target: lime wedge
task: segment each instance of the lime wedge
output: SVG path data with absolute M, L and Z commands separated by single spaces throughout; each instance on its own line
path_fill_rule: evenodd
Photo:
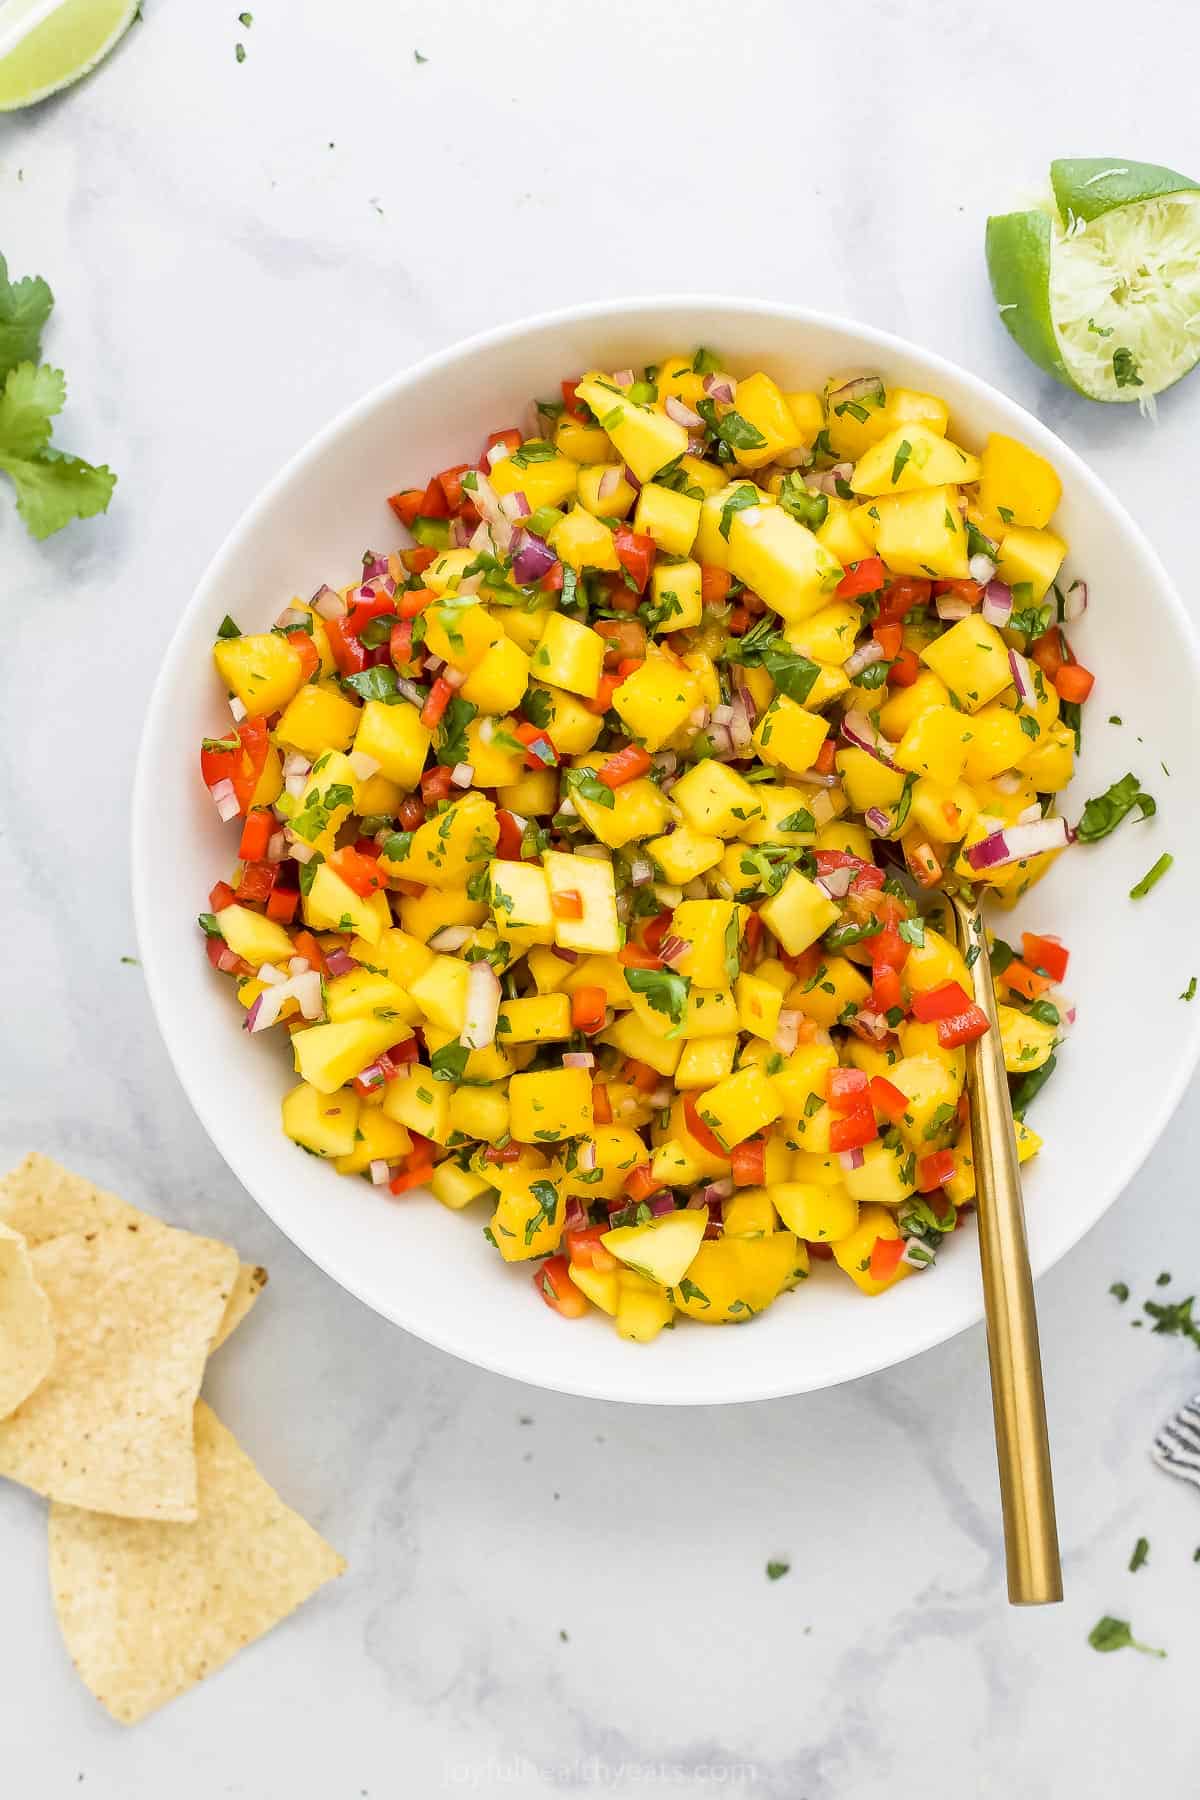
M 1058 160 L 1051 165 L 1051 195 L 1041 207 L 989 218 L 985 242 L 989 275 L 1002 320 L 1012 337 L 1037 365 L 1074 390 L 1098 400 L 1148 402 L 1200 362 L 1200 185 L 1174 171 L 1155 165 L 1096 158 Z
M 0 112 L 27 107 L 61 90 L 90 72 L 116 44 L 139 11 L 140 0 L 67 0 L 0 57 Z M 14 14 L 6 10 L 4 24 L 17 23 L 23 12 L 34 16 L 45 8 L 25 3 Z

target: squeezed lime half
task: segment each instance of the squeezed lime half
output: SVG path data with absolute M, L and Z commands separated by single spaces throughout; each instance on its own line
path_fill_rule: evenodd
M 0 57 L 0 111 L 16 110 L 43 100 L 88 74 L 112 49 L 138 14 L 140 0 L 67 0 L 17 44 L 8 54 Z M 17 17 L 10 13 L 5 23 L 17 23 Z M 21 10 L 32 12 L 36 9 L 31 3 Z
M 1032 360 L 1066 385 L 1098 401 L 1149 401 L 1200 362 L 1200 186 L 1188 178 L 1158 165 L 1095 158 L 1058 160 L 1051 165 L 1051 195 L 1037 208 L 988 218 L 986 238 L 987 267 L 1000 315 L 1010 334 Z

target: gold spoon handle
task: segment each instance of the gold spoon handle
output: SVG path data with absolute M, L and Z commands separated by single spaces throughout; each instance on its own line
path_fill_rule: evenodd
M 964 952 L 979 948 L 971 964 L 974 1000 L 989 1017 L 990 1031 L 966 1047 L 973 1153 L 989 1360 L 1005 1542 L 1009 1601 L 1014 1604 L 1041 1604 L 1061 1601 L 1063 1592 L 1039 1341 L 1015 1138 L 985 931 L 979 910 L 954 895 L 953 904 Z

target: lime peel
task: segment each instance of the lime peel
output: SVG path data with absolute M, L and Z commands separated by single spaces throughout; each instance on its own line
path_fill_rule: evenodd
M 986 260 L 1004 326 L 1030 358 L 1064 384 L 1098 401 L 1139 401 L 1149 411 L 1154 396 L 1189 372 L 1200 358 L 1200 188 L 1189 179 L 1161 166 L 1118 162 L 1113 159 L 1069 159 L 1051 165 L 1052 196 L 1041 207 L 988 219 Z

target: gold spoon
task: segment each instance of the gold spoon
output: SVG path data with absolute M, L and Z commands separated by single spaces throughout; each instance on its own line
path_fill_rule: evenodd
M 968 1085 L 987 1337 L 1010 1603 L 1021 1605 L 1061 1602 L 1063 1592 L 1040 1352 L 1017 1153 L 984 922 L 974 899 L 952 892 L 947 894 L 957 922 L 960 946 L 969 963 L 974 1001 L 987 1014 L 990 1030 L 967 1047 Z

